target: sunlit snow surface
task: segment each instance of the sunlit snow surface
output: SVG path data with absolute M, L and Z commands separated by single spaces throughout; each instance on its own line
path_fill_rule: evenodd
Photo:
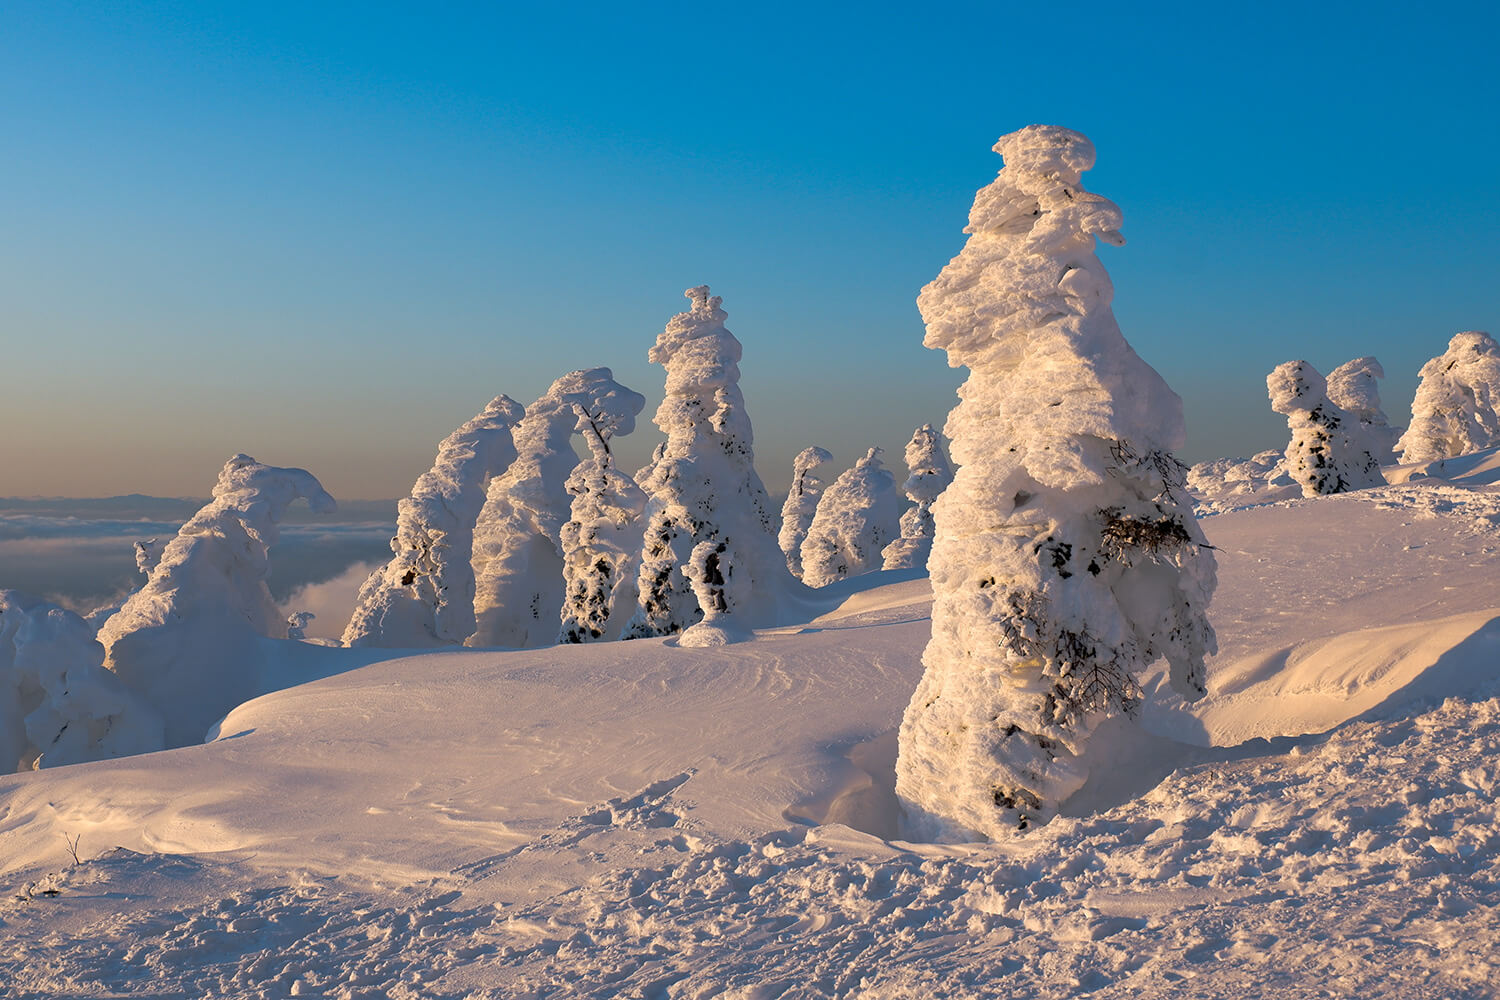
M 1209 697 L 1189 707 L 1161 694 L 1142 715 L 1146 730 L 1110 723 L 1117 773 L 1085 787 L 1050 825 L 1002 843 L 938 848 L 895 841 L 891 735 L 918 677 L 929 626 L 927 581 L 908 571 L 854 578 L 823 591 L 833 611 L 803 626 L 760 631 L 753 642 L 701 651 L 654 640 L 510 652 L 458 651 L 369 662 L 374 653 L 267 640 L 264 683 L 346 671 L 259 698 L 230 713 L 213 744 L 0 780 L 0 996 L 624 997 L 1491 997 L 1500 972 L 1500 493 L 1493 454 L 1390 475 L 1411 482 L 1334 497 L 1243 502 L 1202 522 L 1221 566 L 1213 617 L 1223 649 L 1208 666 Z M 79 866 L 67 855 L 63 834 L 81 836 Z

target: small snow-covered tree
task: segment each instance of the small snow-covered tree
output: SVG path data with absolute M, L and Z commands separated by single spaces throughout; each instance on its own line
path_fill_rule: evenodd
M 573 371 L 556 380 L 546 393 L 529 406 L 513 434 L 518 455 L 512 465 L 491 481 L 475 530 L 473 546 L 477 626 L 467 644 L 473 646 L 535 647 L 556 642 L 564 597 L 564 556 L 560 535 L 571 514 L 570 476 L 580 461 L 569 440 L 580 423 L 579 406 L 602 426 L 632 419 L 644 405 L 644 397 L 615 381 L 608 367 Z
M 1445 353 L 1428 361 L 1420 370 L 1420 380 L 1412 406 L 1412 422 L 1397 444 L 1403 464 L 1427 462 L 1470 453 L 1500 444 L 1500 345 L 1485 332 L 1467 331 L 1454 335 Z
M 166 543 L 157 538 L 153 538 L 134 542 L 135 559 L 138 572 L 148 578 L 155 565 L 160 559 Z M 122 597 L 115 603 L 97 608 L 83 618 L 96 633 L 106 620 L 119 610 L 124 601 L 141 588 L 137 587 Z
M 409 496 L 398 502 L 397 535 L 391 540 L 392 560 L 371 574 L 360 590 L 353 614 L 341 638 L 350 647 L 427 648 L 461 644 L 475 629 L 475 579 L 471 559 L 476 520 L 492 478 L 510 466 L 518 454 L 511 435 L 524 413 L 520 405 L 502 394 L 440 443 L 433 467 L 418 478 Z
M 576 403 L 577 427 L 591 454 L 572 471 L 566 486 L 573 498 L 570 519 L 561 527 L 559 536 L 564 558 L 564 596 L 558 642 L 575 643 L 617 638 L 620 628 L 620 610 L 633 609 L 636 598 L 636 565 L 641 549 L 647 498 L 635 481 L 617 470 L 609 443 L 612 437 L 632 432 L 636 415 L 644 406 L 644 397 L 637 395 L 631 405 L 595 413 Z
M 929 566 L 934 594 L 932 638 L 923 655 L 925 671 L 902 722 L 896 787 L 915 836 L 935 838 L 994 837 L 1047 820 L 1089 774 L 1089 736 L 1106 713 L 1131 711 L 1142 696 L 1137 677 L 1151 662 L 1166 657 L 1173 687 L 1189 699 L 1203 694 L 1204 657 L 1215 645 L 1206 613 L 1216 579 L 1214 563 L 1183 487 L 1183 466 L 1169 454 L 1184 438 L 1180 399 L 1126 343 L 1110 310 L 1112 284 L 1094 253 L 1094 239 L 1121 244 L 1119 208 L 1082 188 L 1079 175 L 1095 162 L 1091 142 L 1063 127 L 1031 126 L 998 140 L 1005 169 L 975 197 L 965 248 L 917 298 L 927 328 L 926 347 L 946 349 L 950 365 L 971 368 L 945 428 L 958 473 L 934 506 L 936 534 Z
M 837 580 L 877 569 L 882 551 L 899 532 L 901 508 L 892 474 L 882 466 L 880 448 L 871 448 L 854 466 L 840 475 L 825 491 L 819 502 L 802 547 L 803 582 L 813 587 L 823 587 Z
M 931 507 L 953 479 L 953 470 L 937 432 L 928 424 L 917 429 L 905 448 L 905 458 L 909 474 L 902 488 L 914 505 L 902 514 L 900 520 L 901 535 L 882 550 L 883 570 L 925 568 L 930 553 L 934 529 Z
M 1385 484 L 1378 460 L 1370 451 L 1357 420 L 1335 405 L 1328 397 L 1326 381 L 1307 361 L 1299 360 L 1281 364 L 1266 377 L 1272 408 L 1287 417 L 1292 436 L 1286 452 L 1287 473 L 1301 485 L 1303 496 L 1341 493 Z
M 1388 419 L 1382 408 L 1377 380 L 1385 378 L 1383 368 L 1375 357 L 1360 357 L 1345 363 L 1334 369 L 1327 378 L 1327 393 L 1332 402 L 1356 420 L 1366 440 L 1367 449 L 1384 465 L 1394 460 L 1394 449 L 1402 430 L 1390 426 Z
M 162 718 L 103 667 L 104 650 L 94 637 L 94 628 L 77 614 L 11 591 L 0 591 L 0 772 L 48 767 L 154 751 L 164 747 Z
M 165 548 L 146 585 L 100 628 L 98 639 L 107 651 L 105 665 L 164 718 L 167 746 L 176 747 L 202 741 L 208 728 L 230 709 L 258 693 L 259 637 L 284 637 L 285 624 L 265 582 L 269 567 L 268 552 L 279 536 L 279 524 L 291 502 L 304 497 L 315 512 L 334 511 L 336 503 L 311 474 L 301 469 L 268 466 L 240 453 L 224 464 L 211 502 L 186 522 Z
M 741 343 L 723 326 L 727 315 L 705 285 L 684 292 L 693 302 L 691 309 L 672 317 L 647 356 L 666 369 L 665 397 L 654 418 L 668 439 L 640 482 L 650 500 L 639 579 L 638 608 L 623 633 L 625 638 L 671 635 L 688 629 L 704 617 L 690 572 L 714 572 L 724 577 L 729 592 L 744 595 L 743 602 L 726 601 L 726 608 L 691 641 L 717 642 L 729 635 L 731 615 L 740 621 L 736 629 L 768 623 L 797 586 L 778 547 L 767 494 L 753 464 L 752 431 L 738 384 Z M 693 556 L 703 542 L 713 542 L 698 560 Z M 712 580 L 698 580 L 698 586 L 718 587 Z
M 831 453 L 820 447 L 814 446 L 803 450 L 795 457 L 793 475 L 787 498 L 783 506 L 781 526 L 778 543 L 786 558 L 789 570 L 799 579 L 803 576 L 801 548 L 826 486 L 813 470 L 832 459 Z

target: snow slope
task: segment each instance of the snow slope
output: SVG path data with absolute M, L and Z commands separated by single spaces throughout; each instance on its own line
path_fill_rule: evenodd
M 920 673 L 931 592 L 915 571 L 872 574 L 827 587 L 828 613 L 734 646 L 688 650 L 662 639 L 518 651 L 455 651 L 406 656 L 265 640 L 264 687 L 325 675 L 234 709 L 208 745 L 0 779 L 0 996 L 659 997 L 1494 997 L 1500 968 L 1500 590 L 1500 488 L 1427 479 L 1410 484 L 1230 511 L 1202 521 L 1221 565 L 1213 618 L 1222 643 L 1202 702 L 1183 707 L 1160 684 L 1138 727 L 1111 721 L 1096 736 L 1113 744 L 1116 774 L 1085 786 L 1050 825 L 999 843 L 937 847 L 899 841 L 893 791 L 894 730 Z M 75 866 L 63 835 L 82 837 Z

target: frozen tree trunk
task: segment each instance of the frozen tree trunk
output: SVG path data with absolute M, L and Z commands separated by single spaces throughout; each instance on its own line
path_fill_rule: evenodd
M 929 424 L 917 429 L 904 451 L 909 474 L 902 488 L 914 505 L 902 514 L 900 520 L 901 536 L 882 550 L 883 570 L 926 568 L 935 529 L 931 507 L 953 479 L 953 470 L 936 431 Z
M 476 520 L 491 479 L 510 466 L 517 456 L 511 433 L 524 414 L 521 406 L 503 394 L 440 443 L 433 467 L 418 478 L 409 497 L 399 501 L 397 532 L 391 543 L 393 559 L 372 574 L 361 588 L 354 612 L 341 640 L 349 647 L 428 648 L 460 644 L 475 630 L 475 582 L 471 559 Z
M 881 448 L 872 448 L 852 468 L 843 472 L 825 492 L 819 503 L 802 548 L 803 581 L 811 587 L 823 587 L 837 580 L 878 569 L 882 551 L 899 532 L 900 503 L 894 488 L 894 477 L 880 462 Z
M 1420 380 L 1412 406 L 1412 422 L 1398 442 L 1402 465 L 1426 462 L 1466 454 L 1500 444 L 1500 346 L 1486 332 L 1468 331 L 1454 335 L 1445 353 L 1428 361 L 1420 370 Z
M 803 450 L 794 460 L 794 471 L 787 498 L 783 506 L 781 527 L 777 542 L 786 558 L 789 571 L 800 580 L 803 574 L 800 550 L 816 511 L 817 505 L 824 491 L 824 484 L 813 470 L 832 459 L 831 453 L 820 447 L 813 446 Z
M 1385 378 L 1383 368 L 1375 357 L 1360 357 L 1345 363 L 1332 371 L 1327 378 L 1327 392 L 1330 400 L 1357 421 L 1364 438 L 1364 446 L 1383 465 L 1394 461 L 1396 443 L 1401 433 L 1400 429 L 1391 427 L 1381 405 L 1377 380 Z
M 268 552 L 279 536 L 279 523 L 292 501 L 304 497 L 315 512 L 332 511 L 336 502 L 305 470 L 264 465 L 245 455 L 235 455 L 223 467 L 211 501 L 188 521 L 166 546 L 146 585 L 105 622 L 97 638 L 107 651 L 105 666 L 164 718 L 166 742 L 170 748 L 202 741 L 209 727 L 231 709 L 256 693 L 258 664 L 257 637 L 284 637 L 286 626 L 267 588 Z
M 611 426 L 632 427 L 635 414 L 644 407 L 644 397 L 615 381 L 608 367 L 573 371 L 556 380 L 544 395 L 530 405 L 514 432 L 517 457 L 508 469 L 491 481 L 473 538 L 473 564 L 476 577 L 476 628 L 466 644 L 476 647 L 536 647 L 557 642 L 565 594 L 565 560 L 560 533 L 571 516 L 570 476 L 579 462 L 569 440 L 581 421 L 578 408 Z
M 1183 487 L 1183 467 L 1169 453 L 1184 438 L 1180 400 L 1124 340 L 1110 310 L 1112 286 L 1094 251 L 1094 238 L 1119 245 L 1120 212 L 1114 204 L 1082 189 L 1079 174 L 1094 164 L 1094 148 L 1082 134 L 1055 127 L 1030 126 L 997 142 L 1006 167 L 974 200 L 965 248 L 917 298 L 927 327 L 926 346 L 947 350 L 950 365 L 972 370 L 945 427 L 958 473 L 934 506 L 936 534 L 929 566 L 934 594 L 932 638 L 923 655 L 925 671 L 902 722 L 896 784 L 914 836 L 939 839 L 998 837 L 1048 820 L 1098 763 L 1089 754 L 1089 736 L 1105 714 L 1132 711 L 1141 696 L 1138 675 L 1158 657 L 1169 660 L 1171 685 L 1187 698 L 1202 695 L 1204 655 L 1215 648 L 1206 614 L 1216 569 Z
M 623 632 L 625 638 L 671 635 L 687 630 L 705 616 L 696 589 L 706 584 L 691 577 L 690 564 L 702 571 L 708 562 L 694 558 L 703 542 L 714 543 L 704 553 L 724 547 L 716 562 L 733 569 L 743 602 L 730 602 L 699 639 L 714 633 L 730 638 L 738 630 L 772 622 L 798 588 L 777 545 L 768 497 L 753 464 L 752 431 L 738 384 L 742 346 L 725 327 L 720 297 L 710 298 L 707 285 L 687 290 L 693 308 L 672 318 L 647 357 L 666 368 L 665 397 L 654 419 L 668 439 L 640 482 L 651 501 L 639 577 L 638 608 Z
M 645 398 L 637 396 L 641 403 L 629 412 L 593 413 L 577 404 L 578 428 L 590 450 L 590 459 L 580 463 L 570 476 L 566 487 L 573 496 L 570 519 L 560 530 L 565 589 L 558 643 L 579 643 L 619 637 L 622 610 L 633 609 L 637 596 L 635 576 L 642 544 L 647 497 L 634 480 L 616 470 L 609 442 L 614 435 L 630 433 Z
M 1357 421 L 1334 404 L 1328 397 L 1325 380 L 1308 362 L 1299 360 L 1281 364 L 1268 375 L 1267 382 L 1272 408 L 1287 417 L 1292 436 L 1286 452 L 1286 469 L 1307 497 L 1346 492 L 1385 484 L 1378 459 L 1371 453 Z

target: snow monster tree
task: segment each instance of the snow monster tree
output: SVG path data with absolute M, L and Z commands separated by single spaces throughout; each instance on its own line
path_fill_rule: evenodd
M 812 446 L 799 453 L 794 460 L 793 476 L 782 512 L 782 519 L 778 542 L 787 560 L 788 570 L 799 579 L 803 576 L 801 548 L 826 485 L 813 470 L 832 459 L 831 453 L 820 447 Z
M 1335 368 L 1327 377 L 1327 392 L 1330 400 L 1356 420 L 1365 438 L 1365 444 L 1370 453 L 1384 465 L 1395 461 L 1394 450 L 1402 430 L 1390 426 L 1388 418 L 1382 408 L 1377 380 L 1385 378 L 1383 368 L 1376 358 L 1367 356 L 1354 359 Z
M 879 569 L 882 550 L 899 534 L 901 511 L 893 474 L 885 469 L 881 460 L 882 448 L 872 448 L 850 469 L 841 474 L 826 490 L 819 502 L 802 547 L 803 582 L 812 587 L 822 587 L 844 578 Z
M 1347 492 L 1385 484 L 1378 459 L 1372 454 L 1359 421 L 1329 400 L 1326 381 L 1307 361 L 1297 360 L 1281 364 L 1266 377 L 1272 409 L 1287 417 L 1292 436 L 1285 453 L 1287 472 L 1300 484 L 1304 497 Z
M 1184 437 L 1181 401 L 1124 340 L 1110 308 L 1113 286 L 1094 252 L 1094 238 L 1121 245 L 1119 208 L 1079 184 L 1096 155 L 1087 137 L 1064 128 L 1032 125 L 998 140 L 1005 169 L 975 197 L 963 249 L 918 296 L 929 348 L 947 350 L 949 364 L 971 369 L 945 427 L 958 474 L 934 506 L 936 533 L 929 565 L 934 594 L 932 638 L 923 655 L 925 671 L 901 724 L 896 790 L 906 810 L 910 836 L 940 840 L 994 838 L 1048 821 L 1089 775 L 1089 736 L 1107 714 L 1133 711 L 1142 696 L 1138 675 L 1160 657 L 1169 660 L 1171 687 L 1190 700 L 1203 694 L 1204 657 L 1216 647 L 1206 614 L 1217 570 L 1184 488 L 1184 468 L 1170 453 Z
M 953 479 L 953 470 L 938 434 L 929 423 L 916 430 L 905 448 L 905 458 L 909 475 L 902 488 L 914 505 L 900 516 L 900 536 L 882 550 L 883 570 L 926 568 L 934 533 L 932 506 Z
M 1402 464 L 1425 462 L 1466 454 L 1500 444 L 1500 345 L 1484 331 L 1464 331 L 1453 336 L 1445 353 L 1428 361 L 1420 370 L 1420 380 L 1412 406 L 1412 422 L 1398 443 Z

